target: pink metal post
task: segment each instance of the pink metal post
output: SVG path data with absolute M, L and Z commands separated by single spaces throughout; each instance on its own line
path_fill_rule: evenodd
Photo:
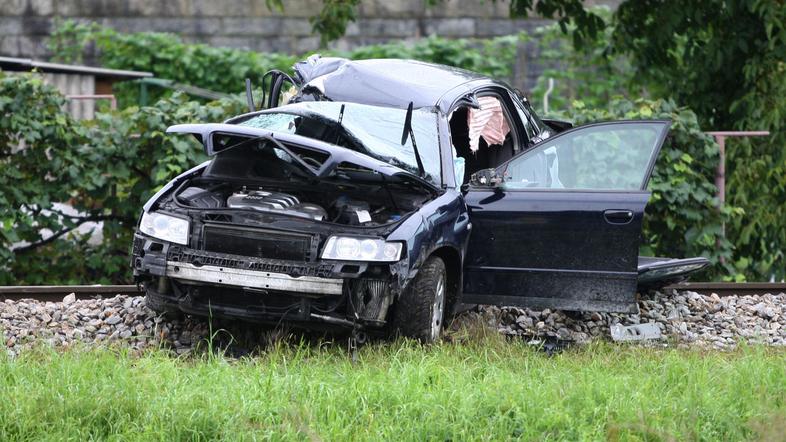
M 766 136 L 770 135 L 769 131 L 709 131 L 708 134 L 713 136 L 718 144 L 719 148 L 719 161 L 716 172 L 715 182 L 717 189 L 718 205 L 719 209 L 724 206 L 725 200 L 725 140 L 729 137 L 743 137 Z M 722 227 L 722 236 L 725 237 L 725 224 Z M 720 262 L 724 263 L 725 259 L 720 256 Z

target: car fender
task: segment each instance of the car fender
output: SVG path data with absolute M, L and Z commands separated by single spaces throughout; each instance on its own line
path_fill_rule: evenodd
M 143 208 L 144 212 L 148 212 L 159 199 L 182 181 L 185 179 L 201 174 L 210 162 L 210 159 L 182 173 L 168 182 L 160 189 L 144 204 Z
M 429 202 L 395 229 L 388 237 L 387 241 L 400 241 L 405 242 L 406 256 L 396 268 L 399 286 L 403 290 L 414 279 L 423 263 L 436 251 L 446 247 L 458 253 L 462 264 L 471 226 L 467 221 L 466 208 L 459 194 L 454 191 L 448 191 L 437 198 Z

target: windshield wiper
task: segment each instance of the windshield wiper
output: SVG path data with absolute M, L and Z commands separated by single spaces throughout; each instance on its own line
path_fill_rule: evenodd
M 406 145 L 407 138 L 411 138 L 414 153 L 415 155 L 418 168 L 418 173 L 421 178 L 425 178 L 425 172 L 421 157 L 418 150 L 413 129 L 411 124 L 413 112 L 413 102 L 410 102 L 408 106 L 401 141 L 402 146 Z

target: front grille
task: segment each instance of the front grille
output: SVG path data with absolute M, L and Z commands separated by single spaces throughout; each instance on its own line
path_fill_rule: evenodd
M 208 251 L 253 257 L 297 261 L 308 261 L 311 253 L 311 236 L 298 234 L 284 234 L 279 232 L 256 229 L 247 229 L 212 226 L 206 226 L 204 230 L 204 250 Z
M 333 265 L 303 262 L 289 262 L 281 260 L 273 260 L 224 254 L 220 253 L 189 249 L 179 246 L 172 246 L 168 248 L 167 261 L 180 262 L 196 265 L 207 265 L 221 267 L 243 269 L 265 272 L 280 273 L 296 276 L 306 276 L 328 278 L 333 276 Z

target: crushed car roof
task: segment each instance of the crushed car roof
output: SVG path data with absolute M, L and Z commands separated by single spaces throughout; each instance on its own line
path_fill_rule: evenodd
M 448 91 L 474 80 L 484 80 L 489 78 L 479 74 L 457 68 L 412 60 L 386 59 L 352 60 L 334 57 L 322 57 L 315 55 L 297 63 L 294 67 L 297 78 L 304 92 L 311 87 L 315 88 L 331 100 L 353 102 L 383 106 L 406 108 L 411 101 L 415 108 L 435 106 Z

